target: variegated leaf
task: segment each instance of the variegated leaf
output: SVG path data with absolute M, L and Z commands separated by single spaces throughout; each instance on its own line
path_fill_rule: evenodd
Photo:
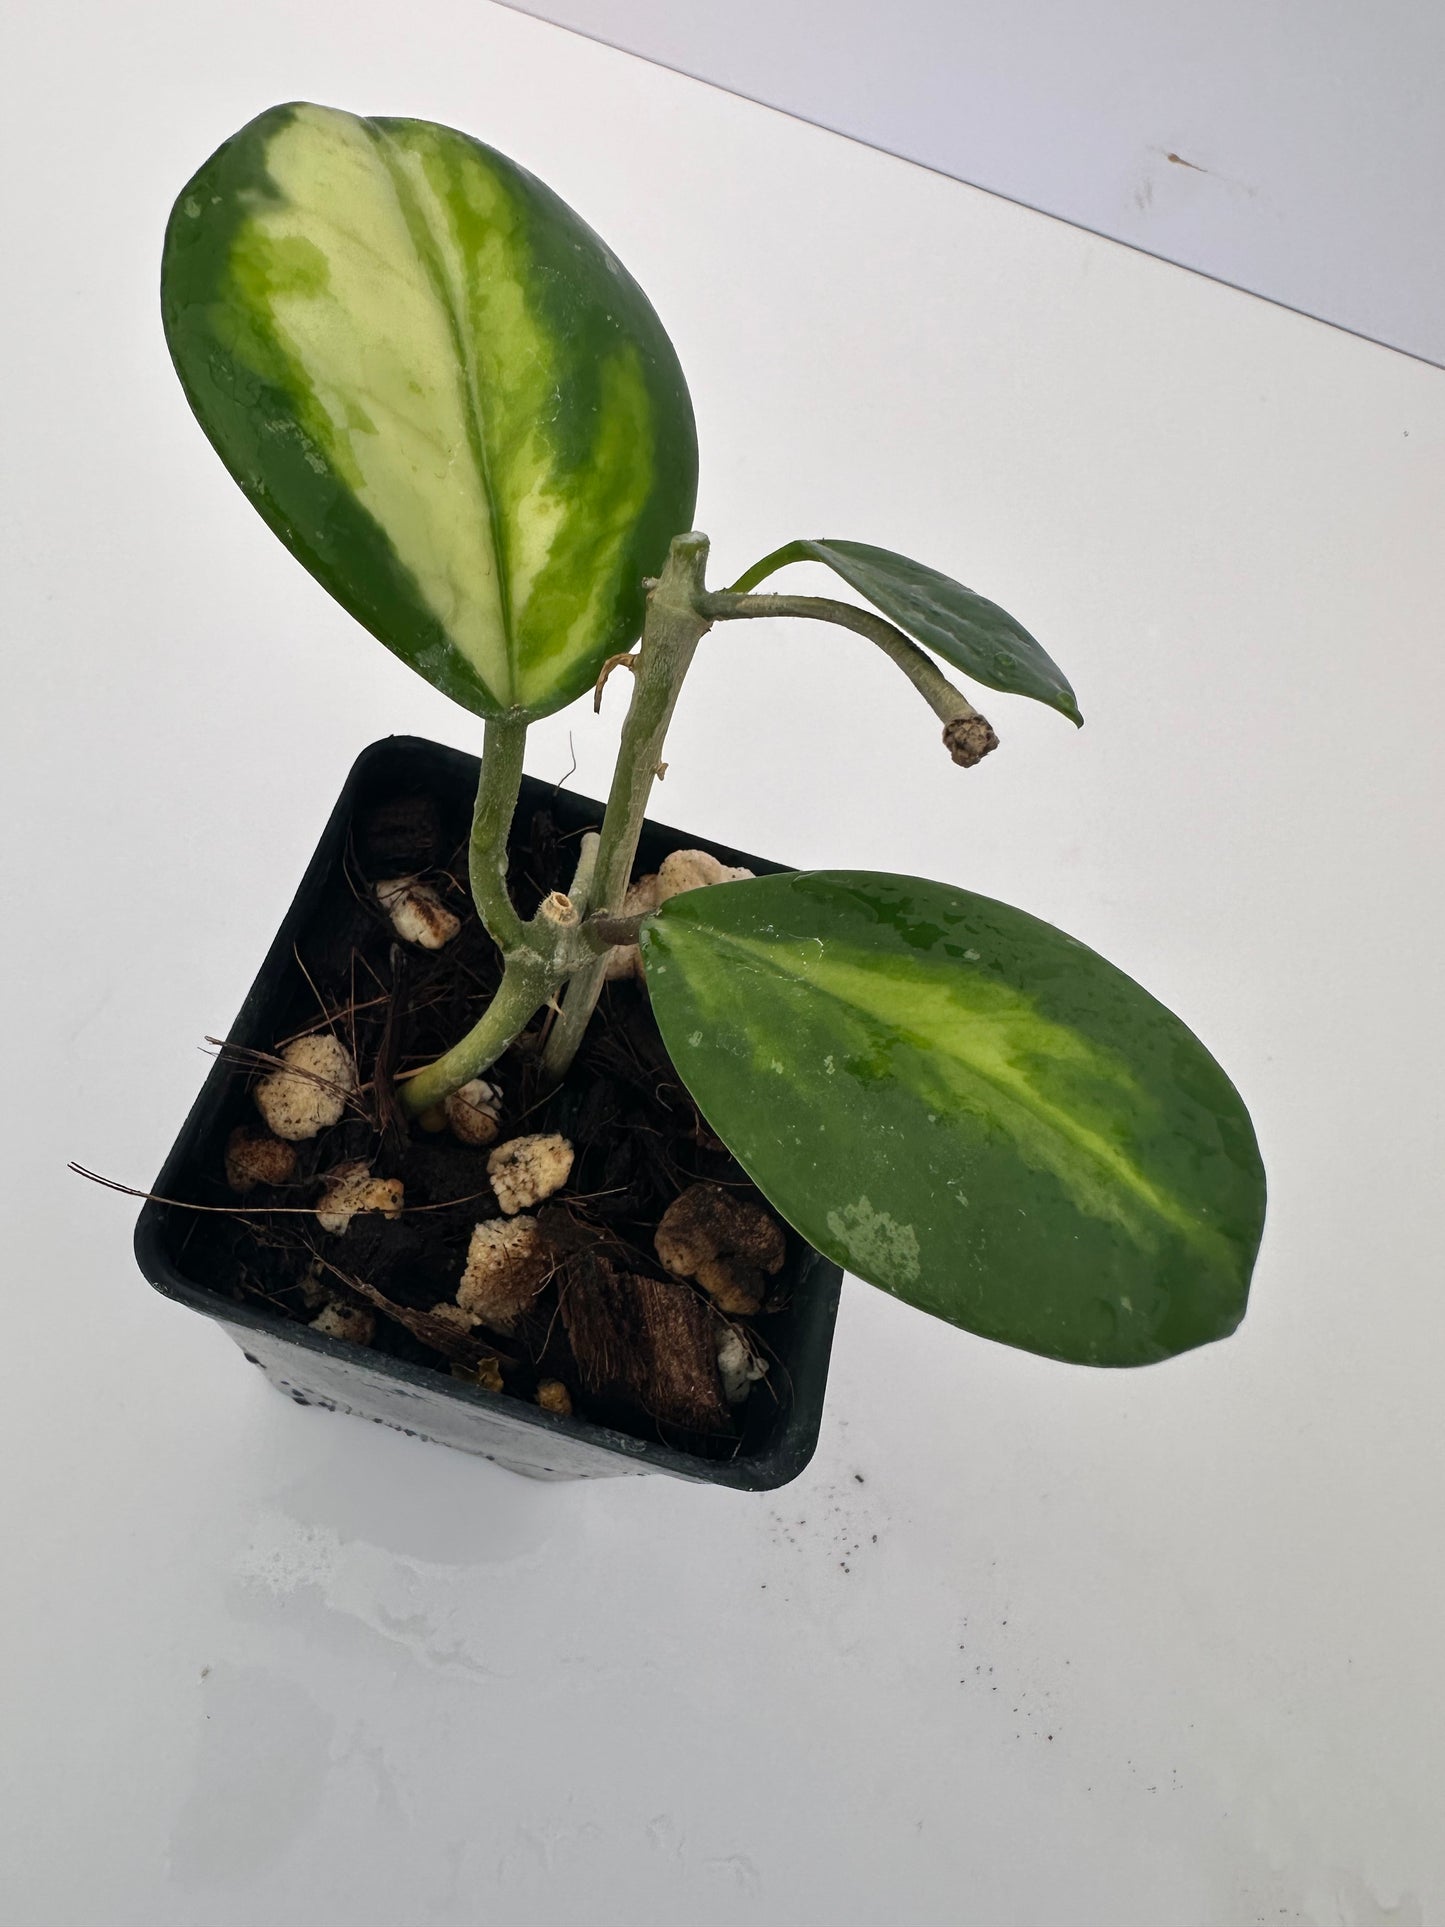
M 642 926 L 647 980 L 669 1055 L 703 1111 L 771 1202 L 806 1239 L 859 1276 L 940 1317 L 996 1340 L 1069 1361 L 1105 1365 L 1145 1364 L 1228 1334 L 1243 1314 L 1264 1216 L 1264 1177 L 1248 1112 L 1221 1068 L 1179 1019 L 1096 953 L 1022 911 L 939 883 L 856 872 L 816 872 L 725 884 L 675 897 Z
M 243 491 L 302 562 L 373 633 L 444 692 L 481 714 L 545 715 L 589 687 L 606 657 L 634 641 L 644 613 L 643 578 L 661 568 L 671 537 L 691 525 L 697 457 L 691 405 L 674 350 L 646 297 L 597 236 L 549 189 L 505 157 L 462 134 L 424 121 L 366 118 L 300 103 L 265 112 L 221 147 L 180 194 L 166 231 L 162 307 L 169 346 L 193 410 Z

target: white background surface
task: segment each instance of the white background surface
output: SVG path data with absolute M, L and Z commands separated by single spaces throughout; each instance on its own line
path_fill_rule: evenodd
M 1445 11 L 1436 0 L 1211 0 L 1207 6 L 1161 6 L 1154 0 L 813 0 L 512 0 L 531 12 L 1431 360 L 1445 363 L 1445 115 Z
M 757 1926 L 1418 1927 L 1445 1919 L 1441 1770 L 1442 1415 L 1439 786 L 1445 379 L 1435 370 L 512 14 L 458 5 L 231 8 L 193 2 L 129 11 L 62 3 L 27 16 L 6 79 L 7 194 L 4 809 L 9 930 L 0 1509 L 0 1878 L 15 1927 Z M 680 711 L 658 815 L 782 857 L 933 872 L 1050 916 L 1139 976 L 1208 1040 L 1252 1104 L 1272 1179 L 1271 1215 L 1250 1318 L 1228 1343 L 1129 1377 L 1062 1368 L 941 1328 L 857 1284 L 845 1288 L 821 1451 L 796 1486 L 758 1498 L 650 1480 L 551 1487 L 277 1397 L 215 1328 L 148 1292 L 128 1254 L 132 1207 L 65 1174 L 69 1156 L 140 1184 L 152 1177 L 206 1066 L 195 1046 L 230 1020 L 358 747 L 393 728 L 475 745 L 478 730 L 334 610 L 241 501 L 188 415 L 159 337 L 155 263 L 170 197 L 217 141 L 265 104 L 294 94 L 461 123 L 528 163 L 607 232 L 671 327 L 697 397 L 705 460 L 700 511 L 723 577 L 790 535 L 823 532 L 907 547 L 1015 609 L 1076 680 L 1088 726 L 998 698 L 1002 750 L 968 775 L 943 759 L 932 718 L 864 645 L 832 631 L 725 632 L 707 644 Z M 622 703 L 538 729 L 529 766 L 597 792 Z

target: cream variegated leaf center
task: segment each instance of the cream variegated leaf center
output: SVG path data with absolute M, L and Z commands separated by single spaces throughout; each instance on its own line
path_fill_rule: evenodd
M 281 126 L 268 145 L 265 164 L 277 194 L 260 198 L 237 240 L 233 264 L 249 298 L 260 307 L 300 389 L 297 414 L 325 457 L 385 533 L 423 600 L 485 683 L 506 701 L 512 681 L 501 578 L 490 498 L 472 425 L 476 407 L 457 348 L 458 331 L 421 254 L 399 194 L 369 130 L 348 116 L 306 106 Z
M 762 877 L 676 898 L 642 926 L 644 961 L 664 1042 L 702 1112 L 764 1193 L 803 1236 L 874 1283 L 982 1335 L 1086 1364 L 1144 1364 L 1226 1335 L 1243 1313 L 1265 1208 L 1264 1178 L 1247 1111 L 1219 1067 L 1177 1017 L 1095 953 L 1021 911 L 937 883 L 858 872 L 803 872 Z
M 1081 1212 L 1117 1223 L 1138 1245 L 1151 1245 L 1161 1224 L 1194 1239 L 1213 1237 L 1194 1212 L 1166 1193 L 1131 1159 L 1123 1142 L 1078 1102 L 1060 1097 L 1060 1076 L 1112 1093 L 1129 1110 L 1150 1102 L 1121 1058 L 1044 1015 L 1025 992 L 957 970 L 915 961 L 904 985 L 886 963 L 849 953 L 843 945 L 790 945 L 714 932 L 708 940 L 842 1005 L 859 1052 L 885 1051 L 879 1074 L 898 1079 L 941 1114 L 951 1109 L 974 1113 L 1008 1135 L 1026 1164 L 1051 1173 Z

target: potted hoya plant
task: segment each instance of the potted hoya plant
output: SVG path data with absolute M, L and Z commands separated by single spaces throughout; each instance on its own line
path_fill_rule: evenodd
M 816 1441 L 841 1267 L 954 1326 L 1061 1360 L 1104 1367 L 1146 1364 L 1227 1335 L 1242 1317 L 1265 1212 L 1263 1169 L 1245 1106 L 1219 1066 L 1180 1020 L 1097 954 L 1023 911 L 944 883 L 844 869 L 798 873 L 647 820 L 669 723 L 695 653 L 715 624 L 787 615 L 851 629 L 912 682 L 965 769 L 996 747 L 994 730 L 945 672 L 1081 717 L 1068 681 L 1039 644 L 1004 611 L 936 570 L 856 540 L 789 541 L 724 588 L 708 584 L 708 539 L 692 529 L 698 456 L 687 384 L 661 322 L 628 272 L 571 209 L 517 164 L 453 129 L 299 104 L 267 111 L 224 144 L 179 195 L 166 233 L 162 294 L 166 337 L 190 406 L 240 488 L 290 550 L 373 635 L 481 722 L 481 757 L 394 737 L 361 755 L 275 944 L 141 1217 L 136 1249 L 152 1282 L 222 1322 L 284 1389 L 550 1476 L 648 1470 L 760 1489 L 794 1476 Z M 606 807 L 550 791 L 522 774 L 527 728 L 625 669 L 631 691 Z M 864 604 L 759 589 L 796 560 L 826 564 Z

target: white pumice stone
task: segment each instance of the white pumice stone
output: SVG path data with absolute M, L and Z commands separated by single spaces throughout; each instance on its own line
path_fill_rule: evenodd
M 635 979 L 643 980 L 644 969 L 640 946 L 636 944 L 612 945 L 606 953 L 603 982 L 611 982 Z
M 497 1147 L 488 1158 L 488 1173 L 493 1191 L 503 1212 L 509 1215 L 526 1210 L 558 1191 L 566 1184 L 574 1159 L 572 1144 L 558 1133 L 547 1133 L 519 1137 Z
M 429 950 L 438 950 L 455 937 L 461 928 L 460 920 L 446 908 L 434 887 L 413 878 L 402 877 L 377 882 L 374 886 L 375 895 L 382 908 L 387 911 L 399 937 Z
M 294 1040 L 279 1053 L 286 1069 L 270 1073 L 256 1085 L 253 1097 L 269 1129 L 278 1137 L 294 1142 L 310 1139 L 340 1121 L 349 1095 L 357 1088 L 356 1068 L 349 1052 L 330 1032 L 323 1031 Z
M 373 1179 L 369 1166 L 363 1161 L 352 1161 L 337 1166 L 327 1175 L 325 1192 L 316 1207 L 316 1217 L 323 1231 L 336 1235 L 345 1234 L 354 1216 L 363 1213 L 376 1213 L 393 1220 L 401 1213 L 405 1187 L 400 1179 Z
M 736 1327 L 727 1326 L 719 1342 L 717 1359 L 724 1395 L 729 1405 L 737 1405 L 745 1400 L 752 1385 L 766 1374 L 768 1367 L 749 1347 Z
M 664 903 L 677 895 L 699 888 L 726 882 L 752 878 L 754 873 L 747 868 L 726 866 L 709 853 L 697 849 L 672 852 L 660 866 L 658 874 L 659 903 Z
M 640 947 L 636 944 L 613 945 L 607 954 L 603 982 L 631 979 L 644 980 L 644 970 Z M 628 917 L 646 915 L 657 909 L 661 901 L 659 876 L 654 872 L 633 881 L 629 886 L 620 913 Z
M 296 1175 L 297 1155 L 292 1145 L 277 1137 L 237 1127 L 229 1136 L 225 1151 L 225 1168 L 228 1184 L 233 1191 L 244 1195 L 259 1185 L 278 1186 L 289 1183 Z
M 509 1219 L 488 1220 L 476 1225 L 470 1240 L 466 1264 L 457 1292 L 457 1306 L 464 1315 L 504 1334 L 512 1331 L 518 1318 L 527 1310 L 549 1273 L 553 1259 L 536 1220 L 527 1215 Z
M 464 1333 L 468 1333 L 480 1322 L 478 1318 L 463 1308 L 460 1304 L 450 1301 L 442 1301 L 432 1306 L 428 1315 L 442 1320 L 456 1327 Z
M 444 1102 L 445 1120 L 454 1136 L 464 1144 L 480 1147 L 493 1143 L 498 1135 L 500 1126 L 501 1094 L 494 1086 L 481 1079 L 473 1079 L 449 1095 Z
M 725 866 L 707 852 L 690 850 L 670 853 L 657 872 L 636 880 L 629 888 L 621 914 L 629 916 L 649 914 L 676 895 L 723 882 L 752 878 L 754 873 L 748 868 Z M 603 981 L 646 980 L 640 946 L 633 944 L 614 946 L 608 951 Z
M 372 1342 L 375 1329 L 374 1315 L 369 1311 L 332 1301 L 310 1323 L 310 1329 L 329 1336 L 365 1346 Z
M 623 915 L 645 915 L 658 908 L 662 899 L 661 892 L 662 888 L 660 874 L 651 873 L 633 881 L 629 886 L 624 899 Z

